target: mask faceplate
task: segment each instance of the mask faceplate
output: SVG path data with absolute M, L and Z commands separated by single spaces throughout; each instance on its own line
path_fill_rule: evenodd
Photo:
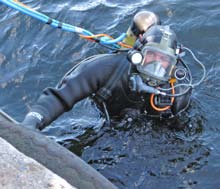
M 152 78 L 158 80 L 164 81 L 168 81 L 171 77 L 172 70 L 174 66 L 176 63 L 176 57 L 172 55 L 165 52 L 166 51 L 161 50 L 158 48 L 150 46 L 147 46 L 143 48 L 142 53 L 144 57 L 144 58 L 141 64 L 137 65 L 137 70 L 146 78 Z

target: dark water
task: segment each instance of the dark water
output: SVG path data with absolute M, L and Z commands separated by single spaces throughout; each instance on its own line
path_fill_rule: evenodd
M 196 188 L 200 189 L 219 188 L 220 162 L 220 118 L 219 114 L 220 106 L 220 23 L 219 0 L 206 1 L 202 0 L 147 0 L 134 1 L 126 0 L 104 0 L 60 1 L 56 0 L 38 1 L 24 0 L 23 2 L 56 19 L 85 28 L 95 33 L 106 33 L 117 36 L 126 31 L 133 15 L 138 11 L 144 9 L 154 11 L 161 17 L 162 23 L 170 25 L 176 32 L 181 43 L 192 49 L 207 68 L 207 76 L 205 81 L 193 91 L 190 107 L 179 119 L 163 122 L 140 116 L 129 122 L 125 119 L 119 120 L 113 120 L 110 127 L 102 127 L 104 121 L 88 100 L 77 104 L 71 112 L 65 114 L 48 127 L 44 132 L 80 156 L 120 188 L 156 189 L 161 188 Z M 0 107 L 17 119 L 21 121 L 28 110 L 36 101 L 42 90 L 48 86 L 54 86 L 66 71 L 79 61 L 90 55 L 107 52 L 96 44 L 81 39 L 75 34 L 59 31 L 21 14 L 0 4 L 0 94 Z M 200 67 L 193 63 L 192 58 L 188 56 L 195 80 L 198 80 L 202 75 Z M 173 129 L 180 126 L 184 129 Z

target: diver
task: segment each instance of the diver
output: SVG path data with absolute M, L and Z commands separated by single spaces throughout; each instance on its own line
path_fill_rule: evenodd
M 27 127 L 33 129 L 41 130 L 65 112 L 71 110 L 77 102 L 88 97 L 92 98 L 99 108 L 106 116 L 106 120 L 109 121 L 111 116 L 118 116 L 123 109 L 132 108 L 140 110 L 140 112 L 150 116 L 162 118 L 171 118 L 178 115 L 188 107 L 192 90 L 191 83 L 192 78 L 190 70 L 186 64 L 181 60 L 182 49 L 177 43 L 177 37 L 173 30 L 168 26 L 160 25 L 159 17 L 153 12 L 143 11 L 136 14 L 127 32 L 127 38 L 123 41 L 133 46 L 132 50 L 115 52 L 110 54 L 103 54 L 90 57 L 76 65 L 69 71 L 63 77 L 56 87 L 49 87 L 44 90 L 35 104 L 26 116 L 22 124 Z

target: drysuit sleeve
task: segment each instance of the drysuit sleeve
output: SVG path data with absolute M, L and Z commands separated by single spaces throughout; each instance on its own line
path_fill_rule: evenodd
M 40 96 L 36 104 L 32 107 L 30 112 L 26 116 L 23 122 L 23 125 L 32 128 L 42 129 L 53 121 L 59 116 L 63 113 L 72 109 L 73 105 L 77 102 L 89 96 L 97 91 L 100 87 L 104 86 L 108 79 L 114 71 L 117 68 L 121 58 L 120 55 L 113 55 L 104 56 L 83 62 L 78 67 L 65 77 L 57 87 L 53 88 L 46 88 Z

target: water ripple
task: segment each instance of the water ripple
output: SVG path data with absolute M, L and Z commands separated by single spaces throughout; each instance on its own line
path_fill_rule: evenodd
M 219 0 L 213 0 L 209 2 L 201 0 L 196 1 L 188 0 L 141 0 L 137 1 L 125 0 L 91 0 L 71 1 L 49 0 L 45 1 L 21 0 L 26 4 L 46 14 L 51 17 L 89 30 L 94 33 L 107 33 L 113 36 L 117 36 L 127 30 L 133 16 L 137 11 L 145 9 L 155 11 L 160 17 L 163 24 L 168 24 L 176 31 L 179 41 L 191 49 L 205 65 L 208 71 L 205 81 L 198 87 L 194 89 L 190 105 L 187 111 L 176 121 L 155 121 L 145 117 L 134 119 L 131 123 L 125 119 L 113 121 L 111 127 L 103 127 L 103 118 L 91 107 L 83 106 L 77 106 L 70 112 L 62 116 L 43 132 L 78 154 L 96 168 L 120 188 L 136 188 L 143 189 L 147 186 L 152 189 L 157 188 L 205 188 L 209 186 L 213 188 L 219 188 L 219 172 L 220 168 L 219 153 L 220 137 L 219 133 L 220 85 L 220 69 L 219 65 L 220 55 L 219 49 L 220 45 L 219 35 L 220 27 L 219 23 L 220 17 L 219 10 L 220 4 Z M 79 61 L 91 55 L 106 51 L 99 46 L 79 38 L 75 34 L 61 31 L 53 28 L 5 6 L 0 5 L 0 88 L 1 96 L 0 100 L 1 106 L 17 118 L 22 120 L 30 105 L 35 103 L 43 88 L 50 86 L 54 86 L 66 71 Z M 191 57 L 184 57 L 191 67 L 195 81 L 201 78 L 200 68 L 193 61 Z

